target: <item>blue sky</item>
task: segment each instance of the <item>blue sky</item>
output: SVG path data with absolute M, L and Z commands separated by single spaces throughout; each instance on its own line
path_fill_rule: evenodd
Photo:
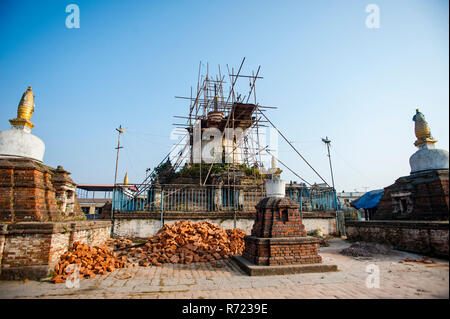
M 266 113 L 327 181 L 331 181 L 326 153 L 321 137 L 328 136 L 332 141 L 332 156 L 337 190 L 347 191 L 380 188 L 392 184 L 396 178 L 409 174 L 409 158 L 415 150 L 412 117 L 417 107 L 424 113 L 439 147 L 449 150 L 449 114 L 449 32 L 448 1 L 330 1 L 234 1 L 4 1 L 0 2 L 0 129 L 9 129 L 8 119 L 13 118 L 22 93 L 31 85 L 36 96 L 33 133 L 46 142 L 45 164 L 55 167 L 61 165 L 72 173 L 76 183 L 113 183 L 117 135 L 115 130 L 120 124 L 129 130 L 124 135 L 119 167 L 120 179 L 128 171 L 131 182 L 142 182 L 147 167 L 154 167 L 168 152 L 173 142 L 169 139 L 175 115 L 185 115 L 187 105 L 173 96 L 190 94 L 190 86 L 195 85 L 199 61 L 208 62 L 214 72 L 218 64 L 238 67 L 243 57 L 247 59 L 243 72 L 249 73 L 260 65 L 263 79 L 256 84 L 259 104 L 279 107 Z M 321 182 L 318 178 L 284 142 L 279 141 L 279 158 L 310 182 Z M 365 24 L 366 5 L 376 3 L 380 9 L 380 29 L 368 29 Z M 66 6 L 73 3 L 80 7 L 80 29 L 66 29 Z M 283 177 L 287 180 L 298 179 L 285 170 Z

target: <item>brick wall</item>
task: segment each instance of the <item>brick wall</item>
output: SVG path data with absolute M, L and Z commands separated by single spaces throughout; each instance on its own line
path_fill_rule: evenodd
M 74 193 L 75 185 L 68 176 L 69 172 L 54 169 L 50 167 L 28 159 L 0 159 L 0 221 L 9 222 L 36 221 L 40 221 L 44 222 L 48 221 L 79 220 L 86 218 L 77 204 L 76 196 Z M 60 199 L 56 198 L 56 193 L 60 194 Z M 61 193 L 65 194 L 61 198 Z
M 16 234 L 12 236 L 6 235 L 2 263 L 2 278 L 12 278 L 10 279 L 27 277 L 27 272 L 33 277 L 39 274 L 45 275 L 47 269 L 48 255 L 51 245 L 51 234 Z
M 260 238 L 253 236 L 246 236 L 245 241 L 246 245 L 244 250 L 243 257 L 256 265 L 271 265 L 305 264 L 322 263 L 322 258 L 318 253 L 319 243 L 317 239 L 310 237 L 292 238 Z
M 305 227 L 302 223 L 300 216 L 300 212 L 295 208 L 290 208 L 275 210 L 271 207 L 266 209 L 262 208 L 257 212 L 258 216 L 252 229 L 251 235 L 262 237 L 300 237 L 306 235 Z
M 63 232 L 61 233 L 56 233 L 52 234 L 50 248 L 47 254 L 45 261 L 50 269 L 54 268 L 58 262 L 60 255 L 72 247 L 73 241 L 71 241 L 71 232 Z
M 2 263 L 4 247 L 5 240 L 5 236 L 7 229 L 7 225 L 0 224 L 0 276 L 1 274 Z
M 51 183 L 51 175 L 49 170 L 41 164 L 28 160 L 0 160 L 0 193 L 2 200 L 0 203 L 0 220 L 13 222 L 18 221 L 37 221 L 58 220 L 59 214 L 56 204 L 54 189 Z
M 98 245 L 103 243 L 109 238 L 111 227 L 111 223 L 107 221 L 78 221 L 74 222 L 49 222 L 45 223 L 31 222 L 25 222 L 14 224 L 0 224 L 0 229 L 3 229 L 4 243 L 2 248 L 0 241 L 1 277 L 5 279 L 20 279 L 24 278 L 37 279 L 44 277 L 52 270 L 58 261 L 61 254 L 72 246 L 74 241 L 79 241 L 93 245 Z
M 363 241 L 384 243 L 392 245 L 395 249 L 413 252 L 425 255 L 445 258 L 449 259 L 449 222 L 429 221 L 352 221 L 346 223 L 347 236 L 350 241 Z
M 291 244 L 287 245 L 279 244 L 275 244 L 270 246 L 270 254 L 269 265 L 299 264 L 321 263 L 322 259 L 318 254 L 318 244 L 300 244 Z

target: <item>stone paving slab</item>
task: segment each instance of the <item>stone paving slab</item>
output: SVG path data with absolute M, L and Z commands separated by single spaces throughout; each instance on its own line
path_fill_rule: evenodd
M 342 239 L 332 240 L 330 246 L 321 248 L 320 253 L 325 264 L 337 264 L 338 272 L 279 275 L 272 275 L 260 277 L 252 277 L 247 275 L 229 259 L 220 261 L 218 269 L 209 263 L 199 263 L 187 265 L 179 264 L 165 264 L 161 267 L 136 267 L 118 270 L 103 276 L 98 276 L 92 279 L 80 279 L 80 288 L 69 288 L 64 284 L 54 284 L 49 282 L 27 281 L 0 281 L 0 298 L 6 299 L 27 298 L 130 298 L 174 298 L 207 299 L 211 298 L 246 299 L 254 298 L 261 299 L 307 298 L 358 299 L 387 298 L 449 298 L 449 261 L 434 259 L 436 264 L 400 263 L 406 257 L 420 258 L 421 256 L 403 252 L 396 252 L 391 255 L 357 259 L 339 254 L 340 250 L 351 245 Z M 367 271 L 375 266 L 379 269 L 379 288 L 366 288 L 366 282 L 371 274 Z

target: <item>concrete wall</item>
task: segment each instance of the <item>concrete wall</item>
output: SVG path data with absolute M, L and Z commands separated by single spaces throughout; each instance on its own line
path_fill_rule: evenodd
M 128 219 L 124 218 L 114 219 L 112 235 L 114 237 L 144 238 L 154 236 L 161 227 L 161 223 L 160 219 L 152 218 L 132 218 Z M 336 231 L 336 221 L 334 217 L 320 218 L 316 217 L 314 218 L 303 218 L 303 223 L 307 231 L 315 230 L 319 227 L 321 228 L 324 234 L 334 234 Z M 229 229 L 234 228 L 234 220 L 231 218 L 206 218 L 200 219 L 179 218 L 175 219 L 168 219 L 164 221 L 164 224 L 171 224 L 177 221 L 183 220 L 195 222 L 202 221 L 208 221 L 217 224 L 224 229 Z M 236 228 L 243 229 L 249 236 L 255 219 L 250 218 L 236 218 Z
M 449 222 L 429 221 L 352 221 L 346 223 L 347 236 L 350 241 L 363 241 L 385 243 L 392 245 L 395 249 L 413 252 L 430 256 L 442 257 L 448 259 L 449 255 Z
M 303 224 L 304 224 L 307 231 L 307 232 L 315 230 L 318 228 L 322 229 L 323 233 L 323 234 L 327 235 L 336 233 L 336 219 L 334 218 L 304 218 L 303 220 Z
M 113 225 L 113 237 L 144 238 L 154 236 L 161 227 L 161 221 L 156 219 L 115 219 Z M 229 229 L 234 228 L 234 219 L 170 219 L 172 220 L 167 220 L 163 223 L 169 225 L 181 220 L 186 221 L 198 222 L 201 221 L 208 221 L 217 224 L 224 229 Z M 253 219 L 236 219 L 236 228 L 242 229 L 248 234 L 250 234 L 253 223 Z

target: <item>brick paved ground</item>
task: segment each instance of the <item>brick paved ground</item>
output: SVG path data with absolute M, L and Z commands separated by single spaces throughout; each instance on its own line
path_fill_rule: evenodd
M 47 282 L 0 281 L 0 298 L 201 298 L 261 298 L 265 299 L 280 298 L 449 298 L 449 265 L 448 261 L 434 259 L 436 264 L 399 263 L 403 258 L 417 255 L 400 252 L 387 256 L 380 256 L 370 259 L 357 259 L 341 255 L 337 252 L 350 245 L 342 239 L 332 240 L 330 247 L 321 248 L 320 253 L 323 257 L 324 263 L 337 264 L 340 272 L 317 274 L 301 274 L 280 276 L 248 277 L 229 260 L 220 261 L 221 268 L 213 268 L 210 263 L 200 263 L 187 265 L 177 264 L 166 264 L 161 267 L 138 267 L 118 270 L 112 273 L 87 280 L 81 279 L 79 289 L 67 288 L 65 284 L 54 284 Z M 376 264 L 380 270 L 380 288 L 366 288 L 366 279 L 368 275 L 365 268 L 370 264 Z M 125 273 L 132 276 L 127 279 L 121 279 Z

